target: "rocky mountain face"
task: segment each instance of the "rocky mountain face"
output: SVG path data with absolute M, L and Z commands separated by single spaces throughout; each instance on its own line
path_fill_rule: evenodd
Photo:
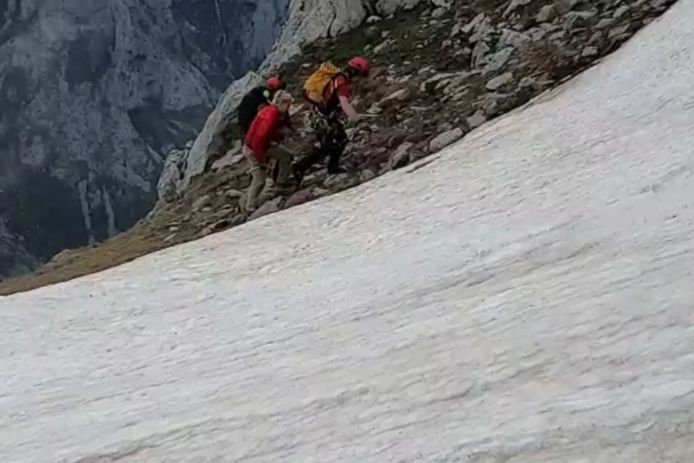
M 63 249 L 100 241 L 130 227 L 150 209 L 156 197 L 156 184 L 166 154 L 175 146 L 181 146 L 196 133 L 222 90 L 237 77 L 260 64 L 274 43 L 288 14 L 288 0 L 68 0 L 62 1 L 24 0 L 0 0 L 0 225 L 0 277 L 26 270 Z
M 249 183 L 246 164 L 238 153 L 240 141 L 233 137 L 235 107 L 241 95 L 261 77 L 252 72 L 230 85 L 193 143 L 169 156 L 159 186 L 160 199 L 156 208 L 134 227 L 97 247 L 61 253 L 32 275 L 0 285 L 0 294 L 23 290 L 95 272 L 163 248 L 195 239 L 245 222 L 362 184 L 397 168 L 415 176 L 438 152 L 486 123 L 532 100 L 618 48 L 642 27 L 662 14 L 674 0 L 494 0 L 422 1 L 412 9 L 402 2 L 395 15 L 384 10 L 378 15 L 364 6 L 381 2 L 362 2 L 361 25 L 344 35 L 330 29 L 348 17 L 334 11 L 326 18 L 317 13 L 321 2 L 303 2 L 316 8 L 299 13 L 294 2 L 287 25 L 320 36 L 312 41 L 301 35 L 293 39 L 304 40 L 300 56 L 278 44 L 267 60 L 286 60 L 277 69 L 286 76 L 292 93 L 299 96 L 301 83 L 318 63 L 328 59 L 342 65 L 353 54 L 367 55 L 375 64 L 372 78 L 355 83 L 355 105 L 369 116 L 348 130 L 351 141 L 342 159 L 347 174 L 327 177 L 324 165 L 316 165 L 295 190 L 277 197 L 269 180 L 262 197 L 266 202 L 250 216 L 240 206 Z M 293 110 L 298 135 L 285 143 L 300 156 L 311 149 L 314 138 L 304 121 L 305 107 L 299 102 Z M 354 214 L 360 214 L 360 204 L 354 203 Z M 350 0 L 335 1 L 338 7 Z
M 462 0 L 398 0 L 371 2 L 352 0 L 328 2 L 301 0 L 292 3 L 288 20 L 280 39 L 260 69 L 277 68 L 286 75 L 295 95 L 301 95 L 299 85 L 317 63 L 328 60 L 339 63 L 356 54 L 369 56 L 380 67 L 375 78 L 361 88 L 365 111 L 372 117 L 351 131 L 351 143 L 345 158 L 354 173 L 327 180 L 323 170 L 305 180 L 313 183 L 292 198 L 275 198 L 266 208 L 276 210 L 353 186 L 438 151 L 484 123 L 516 107 L 613 50 L 654 17 L 666 9 L 672 0 L 603 0 L 596 2 L 577 0 L 516 0 L 491 2 Z M 240 141 L 233 134 L 235 110 L 243 94 L 261 79 L 256 74 L 251 73 L 230 85 L 196 140 L 185 149 L 171 152 L 158 186 L 160 200 L 153 214 L 186 195 L 196 176 L 227 167 L 243 170 Z M 222 197 L 221 202 L 234 202 L 246 181 L 242 174 L 233 184 L 231 199 Z M 230 220 L 222 219 L 219 224 L 237 224 L 247 219 L 239 212 Z M 311 148 L 309 137 L 299 143 L 298 153 Z M 206 201 L 190 202 L 201 206 Z
M 290 2 L 288 18 L 282 29 L 282 34 L 260 67 L 260 72 L 273 72 L 279 70 L 289 61 L 300 54 L 304 45 L 314 43 L 319 39 L 333 38 L 353 30 L 366 21 L 378 20 L 384 16 L 392 16 L 399 11 L 408 11 L 421 4 L 450 10 L 453 0 L 294 0 Z M 185 191 L 190 184 L 192 178 L 203 173 L 219 158 L 224 156 L 229 145 L 236 135 L 234 128 L 235 112 L 244 94 L 251 88 L 261 82 L 261 76 L 250 71 L 246 76 L 232 83 L 227 89 L 196 139 L 183 149 L 175 149 L 168 156 L 158 185 L 159 199 L 167 200 Z M 240 149 L 240 143 L 234 143 L 236 150 Z M 294 76 L 287 74 L 287 80 L 291 80 Z

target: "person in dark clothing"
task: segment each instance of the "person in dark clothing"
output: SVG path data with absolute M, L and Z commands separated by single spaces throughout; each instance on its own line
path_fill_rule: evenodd
M 343 172 L 340 166 L 340 158 L 349 142 L 343 121 L 345 117 L 351 122 L 357 122 L 360 117 L 350 101 L 352 80 L 357 76 L 368 77 L 371 65 L 367 59 L 360 57 L 354 57 L 344 69 L 340 69 L 329 63 L 322 64 L 317 71 L 308 78 L 304 86 L 304 96 L 313 105 L 309 117 L 310 124 L 316 133 L 318 147 L 312 153 L 296 162 L 293 168 L 295 178 L 299 182 L 308 169 L 323 158 L 328 157 L 327 171 L 330 176 Z
M 259 110 L 262 106 L 271 104 L 275 94 L 280 90 L 284 89 L 285 85 L 279 78 L 274 77 L 267 79 L 266 84 L 254 88 L 247 93 L 242 99 L 238 109 L 238 121 L 242 136 L 245 136 L 249 129 Z

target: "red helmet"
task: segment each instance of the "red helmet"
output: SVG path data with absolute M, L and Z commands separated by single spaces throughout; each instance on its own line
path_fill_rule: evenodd
M 370 62 L 366 58 L 362 57 L 353 57 L 349 62 L 347 66 L 357 72 L 360 76 L 366 77 L 369 75 L 370 69 Z
M 266 84 L 269 89 L 275 91 L 283 89 L 285 85 L 279 78 L 273 77 L 268 79 L 267 78 Z

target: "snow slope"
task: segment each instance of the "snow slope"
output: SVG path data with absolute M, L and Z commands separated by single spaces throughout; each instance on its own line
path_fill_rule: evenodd
M 683 0 L 603 63 L 532 106 L 486 126 L 427 164 L 389 174 L 361 187 L 77 281 L 0 300 L 0 462 L 416 462 L 694 462 L 694 177 L 694 0 Z

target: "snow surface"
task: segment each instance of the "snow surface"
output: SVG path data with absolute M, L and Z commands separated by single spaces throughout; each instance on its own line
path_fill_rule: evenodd
M 416 462 L 694 462 L 694 177 L 694 0 L 683 0 L 602 64 L 525 109 L 481 128 L 431 162 L 387 175 L 361 187 L 79 280 L 0 300 L 0 462 Z

